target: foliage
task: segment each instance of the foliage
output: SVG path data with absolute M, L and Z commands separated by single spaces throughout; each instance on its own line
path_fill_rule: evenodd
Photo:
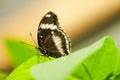
M 40 63 L 38 65 L 37 57 L 35 56 L 31 58 L 25 62 L 23 63 L 19 66 L 8 76 L 6 80 L 120 80 L 120 74 L 119 65 L 120 67 L 119 61 L 120 63 L 119 58 L 120 60 L 118 53 L 119 53 L 117 48 L 114 42 L 111 38 L 107 37 L 104 37 L 104 38 L 100 40 L 88 47 L 77 51 L 70 54 L 70 55 L 63 57 L 55 59 L 51 57 L 40 56 L 39 59 Z

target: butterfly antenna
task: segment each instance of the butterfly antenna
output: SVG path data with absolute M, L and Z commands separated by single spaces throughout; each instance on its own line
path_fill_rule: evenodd
M 31 33 L 30 34 L 30 35 L 35 45 L 37 45 L 37 44 L 34 39 Z
M 20 43 L 31 46 L 36 48 L 38 48 L 33 45 L 26 43 L 22 41 L 20 41 Z

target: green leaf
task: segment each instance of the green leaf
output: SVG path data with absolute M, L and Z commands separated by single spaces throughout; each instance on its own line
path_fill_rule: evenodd
M 120 75 L 120 56 L 119 54 L 118 65 L 116 68 L 116 69 L 115 73 L 118 74 L 119 73 Z
M 5 80 L 5 79 L 8 75 L 8 73 L 4 71 L 1 71 L 0 69 L 0 80 Z
M 114 80 L 120 80 L 120 71 L 118 74 L 114 76 Z
M 107 76 L 105 80 L 120 80 L 120 56 L 119 54 L 118 65 L 116 66 L 116 70 Z
M 35 56 L 31 58 L 27 61 L 18 67 L 8 76 L 6 80 L 34 80 L 32 76 L 31 75 L 30 70 L 31 66 L 38 64 L 38 61 L 37 56 Z M 39 61 L 41 65 L 44 61 L 45 62 L 53 59 L 55 58 L 49 57 L 39 56 Z M 41 54 L 41 53 L 40 52 L 40 54 Z
M 88 59 L 85 59 L 83 63 L 78 66 L 77 67 L 73 73 L 73 75 L 77 76 L 78 77 L 82 78 L 82 80 L 103 80 L 110 74 L 115 72 L 117 64 L 118 64 L 118 50 L 115 45 L 114 41 L 108 37 L 107 36 L 104 40 L 103 45 L 102 44 L 101 48 L 98 49 L 92 53 L 92 56 L 91 54 L 86 58 Z M 88 71 L 87 73 L 83 65 L 84 64 L 87 68 L 90 73 L 91 74 L 89 75 Z M 89 48 L 93 50 L 93 48 L 97 48 L 95 46 L 92 48 L 91 47 Z M 85 74 L 80 74 L 81 72 Z M 89 50 L 89 49 L 87 50 L 88 52 Z M 88 77 L 86 76 L 87 74 L 88 76 Z M 92 79 L 91 78 L 92 76 Z
M 36 55 L 36 50 L 32 47 L 28 45 L 20 43 L 20 41 L 18 39 L 8 38 L 5 40 L 5 44 L 9 54 L 8 54 L 14 67 L 18 66 L 25 61 L 31 57 L 35 55 Z
M 102 80 L 106 79 L 107 76 L 116 70 L 118 63 L 118 50 L 115 45 L 114 41 L 110 38 L 109 37 L 105 37 L 94 44 L 86 48 L 79 50 L 75 52 L 70 55 L 63 57 L 51 61 L 47 61 L 50 59 L 47 57 L 40 56 L 44 59 L 41 59 L 39 60 L 48 59 L 43 61 L 45 63 L 40 62 L 40 64 L 34 65 L 37 63 L 37 59 L 38 58 L 34 57 L 23 64 L 14 70 L 11 74 L 7 79 L 8 80 Z

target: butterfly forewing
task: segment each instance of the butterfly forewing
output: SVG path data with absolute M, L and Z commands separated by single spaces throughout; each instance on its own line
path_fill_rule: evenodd
M 70 40 L 66 33 L 59 27 L 57 16 L 52 12 L 48 12 L 43 18 L 40 23 L 38 29 L 38 40 L 39 50 L 45 55 L 55 57 L 60 57 L 66 55 L 68 55 L 70 53 L 70 49 L 71 45 Z

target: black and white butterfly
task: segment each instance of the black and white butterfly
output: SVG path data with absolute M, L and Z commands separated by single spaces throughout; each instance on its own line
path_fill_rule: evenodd
M 71 45 L 71 41 L 67 34 L 62 30 L 58 22 L 58 18 L 57 17 L 55 13 L 54 15 L 54 13 L 50 11 L 51 12 L 49 12 L 46 14 L 45 15 L 40 22 L 38 29 L 37 35 L 38 41 L 38 49 L 43 55 L 47 56 L 56 57 L 56 58 L 70 54 Z

